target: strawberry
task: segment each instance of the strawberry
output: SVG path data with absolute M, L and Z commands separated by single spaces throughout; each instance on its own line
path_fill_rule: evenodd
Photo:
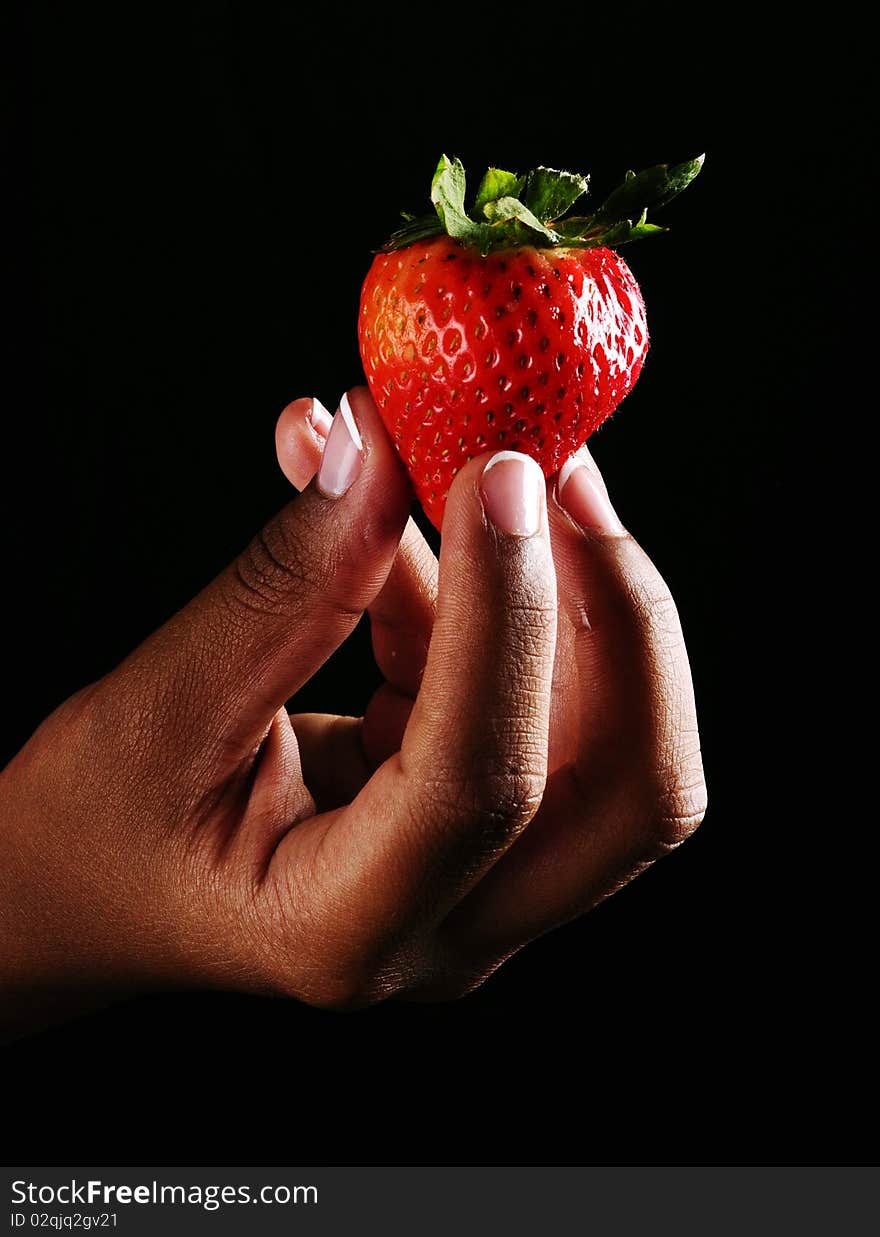
M 703 157 L 670 168 L 664 164 L 628 178 L 592 215 L 568 216 L 569 209 L 588 189 L 588 177 L 541 167 L 522 177 L 492 167 L 484 176 L 469 215 L 465 208 L 465 171 L 460 161 L 441 158 L 431 186 L 435 215 L 407 219 L 373 260 L 361 290 L 359 344 L 368 384 L 429 519 L 440 529 L 448 488 L 460 467 L 478 453 L 504 448 L 530 453 L 549 478 L 615 409 L 639 377 L 649 344 L 644 302 L 633 274 L 612 247 L 665 230 L 646 222 L 647 208 L 662 206 L 685 188 L 702 167 Z

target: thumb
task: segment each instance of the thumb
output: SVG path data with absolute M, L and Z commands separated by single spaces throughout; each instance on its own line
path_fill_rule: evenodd
M 310 486 L 271 521 L 223 573 L 120 667 L 167 696 L 175 694 L 174 716 L 186 746 L 220 739 L 227 751 L 245 751 L 264 734 L 276 712 L 317 670 L 351 632 L 386 580 L 409 514 L 412 496 L 405 474 L 366 387 L 344 394 L 328 435 L 318 474 Z

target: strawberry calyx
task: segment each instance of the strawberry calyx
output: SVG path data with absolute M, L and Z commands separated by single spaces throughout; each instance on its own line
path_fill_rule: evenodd
M 677 165 L 657 165 L 639 173 L 627 172 L 625 180 L 591 214 L 571 215 L 567 212 L 588 192 L 590 176 L 541 166 L 522 176 L 501 169 L 489 168 L 481 180 L 469 212 L 465 205 L 466 176 L 462 161 L 442 156 L 432 179 L 431 192 L 434 214 L 416 217 L 402 212 L 405 224 L 391 236 L 381 250 L 388 253 L 419 241 L 444 234 L 463 244 L 477 248 L 483 256 L 493 251 L 528 244 L 544 248 L 563 247 L 575 248 L 614 247 L 668 230 L 647 221 L 647 211 L 663 207 L 689 185 L 703 167 L 704 155 Z

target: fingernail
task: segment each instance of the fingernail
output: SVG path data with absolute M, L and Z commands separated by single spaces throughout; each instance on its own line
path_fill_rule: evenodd
M 584 528 L 611 534 L 619 534 L 625 531 L 610 502 L 602 477 L 591 457 L 585 454 L 586 458 L 579 453 L 566 462 L 560 472 L 557 484 L 557 497 L 560 504 L 576 523 Z
M 495 454 L 485 466 L 480 481 L 481 495 L 485 511 L 494 524 L 504 533 L 522 537 L 533 536 L 540 527 L 542 504 L 545 492 L 544 477 L 540 467 L 532 457 L 513 451 L 502 451 Z
M 357 478 L 362 464 L 363 454 L 363 443 L 346 393 L 341 398 L 338 412 L 332 420 L 317 476 L 317 487 L 324 496 L 330 498 L 339 498 L 345 494 Z
M 308 415 L 309 423 L 319 438 L 326 439 L 328 436 L 333 423 L 332 416 L 319 399 L 313 397 L 311 403 L 311 409 Z
M 576 452 L 576 459 L 585 465 L 597 481 L 602 491 L 607 495 L 607 488 L 604 482 L 601 472 L 592 455 L 585 444 Z M 571 463 L 570 459 L 567 464 Z

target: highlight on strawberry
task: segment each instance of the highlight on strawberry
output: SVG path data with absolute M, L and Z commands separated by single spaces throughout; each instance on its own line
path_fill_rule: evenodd
M 430 186 L 434 213 L 419 217 L 403 214 L 405 222 L 375 257 L 361 289 L 358 342 L 368 384 L 429 519 L 439 530 L 450 482 L 465 462 L 481 452 L 505 449 L 529 453 L 550 477 L 614 410 L 636 383 L 649 346 L 644 302 L 636 280 L 615 247 L 667 230 L 647 221 L 647 212 L 665 206 L 699 174 L 704 157 L 633 173 L 591 213 L 569 213 L 589 190 L 589 176 L 539 166 L 524 176 L 490 167 L 467 208 L 465 167 L 443 155 Z

